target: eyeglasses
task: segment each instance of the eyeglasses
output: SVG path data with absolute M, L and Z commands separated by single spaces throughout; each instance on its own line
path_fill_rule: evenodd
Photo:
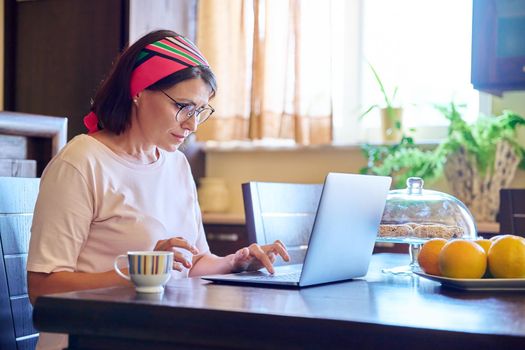
M 176 106 L 179 109 L 176 115 L 176 120 L 180 123 L 186 121 L 195 116 L 195 120 L 198 125 L 204 123 L 215 111 L 213 107 L 209 105 L 205 107 L 199 109 L 198 110 L 194 104 L 187 104 L 178 102 L 162 90 L 160 90 L 163 94 L 169 98 Z

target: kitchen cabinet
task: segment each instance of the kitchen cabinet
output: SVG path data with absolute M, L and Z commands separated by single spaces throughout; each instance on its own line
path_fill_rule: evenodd
M 472 47 L 471 81 L 475 89 L 499 95 L 504 91 L 515 90 L 525 90 L 525 0 L 473 0 Z
M 220 256 L 224 256 L 235 252 L 239 249 L 248 246 L 248 238 L 243 215 L 239 214 L 203 213 L 203 219 L 204 229 L 211 252 Z

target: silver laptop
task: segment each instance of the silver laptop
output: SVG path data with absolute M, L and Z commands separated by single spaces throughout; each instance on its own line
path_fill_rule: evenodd
M 219 275 L 209 275 L 201 278 L 216 282 L 261 285 L 275 285 L 301 287 L 352 279 L 365 276 L 368 268 L 391 181 L 391 177 L 335 173 L 329 173 L 326 177 L 303 264 L 287 265 L 275 267 L 275 274 L 270 274 L 264 268 L 258 271 Z

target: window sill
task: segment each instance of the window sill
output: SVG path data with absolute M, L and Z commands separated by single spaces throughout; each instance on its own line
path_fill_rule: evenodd
M 250 152 L 303 152 L 334 151 L 360 151 L 362 146 L 365 143 L 355 143 L 339 144 L 335 143 L 327 145 L 299 145 L 287 140 L 258 140 L 256 141 L 230 141 L 224 142 L 210 141 L 203 143 L 203 148 L 206 153 Z M 439 145 L 440 141 L 438 140 L 429 140 L 422 142 L 416 142 L 416 145 L 423 146 L 423 147 Z M 368 144 L 376 146 L 387 145 L 392 145 L 395 143 L 378 143 L 372 142 Z

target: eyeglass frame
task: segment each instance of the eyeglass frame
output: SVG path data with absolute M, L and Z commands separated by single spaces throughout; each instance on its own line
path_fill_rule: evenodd
M 193 103 L 185 104 L 177 101 L 165 92 L 163 89 L 158 90 L 163 93 L 167 97 L 175 104 L 178 109 L 175 119 L 180 123 L 184 122 L 190 119 L 195 116 L 196 123 L 199 125 L 203 123 L 210 118 L 210 116 L 216 111 L 212 106 L 208 104 L 207 107 L 203 107 L 199 111 Z M 193 112 L 187 112 L 188 118 L 181 120 L 179 119 L 179 115 L 181 111 L 190 106 L 194 107 Z M 203 120 L 199 120 L 199 116 L 202 112 L 207 110 L 211 111 L 209 115 Z

